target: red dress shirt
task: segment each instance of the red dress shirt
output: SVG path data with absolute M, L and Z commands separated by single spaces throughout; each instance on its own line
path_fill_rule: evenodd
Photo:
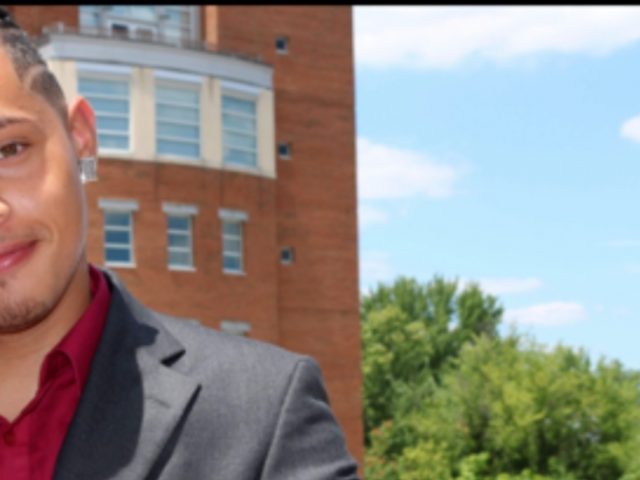
M 12 423 L 0 415 L 0 480 L 49 480 L 53 477 L 56 461 L 65 436 L 76 409 L 89 373 L 91 361 L 96 350 L 103 329 L 111 295 L 104 275 L 93 266 L 89 266 L 92 298 L 91 303 L 74 326 L 52 351 L 47 354 L 41 367 L 37 393 Z

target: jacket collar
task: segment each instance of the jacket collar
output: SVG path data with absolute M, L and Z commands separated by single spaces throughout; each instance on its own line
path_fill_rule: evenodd
M 156 469 L 161 469 L 167 455 L 162 453 L 172 434 L 186 418 L 199 389 L 198 382 L 170 367 L 186 352 L 184 346 L 170 334 L 157 318 L 156 314 L 145 308 L 134 299 L 114 273 L 104 271 L 112 291 L 112 297 L 103 334 L 92 362 L 88 380 L 59 455 L 54 476 L 54 480 L 148 478 L 149 473 Z

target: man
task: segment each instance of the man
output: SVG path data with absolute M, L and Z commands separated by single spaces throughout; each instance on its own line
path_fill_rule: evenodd
M 357 479 L 356 464 L 346 450 L 342 434 L 329 407 L 318 366 L 313 360 L 266 344 L 215 332 L 191 321 L 175 319 L 152 312 L 135 301 L 115 276 L 86 263 L 87 210 L 80 172 L 83 159 L 97 155 L 95 116 L 89 104 L 80 97 L 67 107 L 62 91 L 24 32 L 0 8 L 0 479 L 60 480 L 143 479 L 190 480 L 297 479 Z

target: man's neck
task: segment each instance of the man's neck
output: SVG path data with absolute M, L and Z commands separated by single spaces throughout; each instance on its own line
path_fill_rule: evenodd
M 56 346 L 75 324 L 88 306 L 91 300 L 88 266 L 84 262 L 84 267 L 77 270 L 60 300 L 48 316 L 32 327 L 20 332 L 0 334 L 0 389 L 3 393 L 0 397 L 0 415 L 9 419 L 16 415 L 36 393 L 41 365 L 46 355 Z

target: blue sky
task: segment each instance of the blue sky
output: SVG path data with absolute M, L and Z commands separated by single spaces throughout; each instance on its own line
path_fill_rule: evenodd
M 462 282 L 475 281 L 499 298 L 505 309 L 505 332 L 510 323 L 544 343 L 583 346 L 595 357 L 619 358 L 628 367 L 640 369 L 640 71 L 640 7 L 389 7 L 355 6 L 354 15 L 360 264 L 361 291 L 366 291 L 378 282 L 391 282 L 398 275 L 412 276 L 425 283 L 437 274 Z

